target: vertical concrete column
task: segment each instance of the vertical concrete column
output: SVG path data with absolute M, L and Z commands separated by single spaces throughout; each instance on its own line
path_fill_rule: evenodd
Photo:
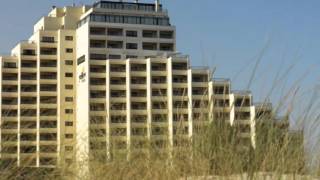
M 256 116 L 255 118 L 256 113 L 255 106 L 251 106 L 250 109 L 250 117 L 251 133 L 250 131 L 251 135 L 251 140 L 252 146 L 255 150 L 256 146 Z
M 111 150 L 110 133 L 110 120 L 111 116 L 110 111 L 110 62 L 108 59 L 106 62 L 106 147 L 107 147 L 106 151 L 107 155 L 107 159 L 110 160 L 111 158 Z
M 149 58 L 147 59 L 146 60 L 146 70 L 147 90 L 147 134 L 148 140 L 151 140 L 152 130 L 152 96 L 152 82 L 151 65 L 151 59 Z
M 127 158 L 130 159 L 130 155 L 131 139 L 131 72 L 131 68 L 130 59 L 127 59 L 126 62 L 126 109 L 127 113 L 126 117 L 127 123 Z
M 37 56 L 37 91 L 37 138 L 36 143 L 37 141 L 36 150 L 36 160 L 37 158 L 36 166 L 39 167 L 40 163 L 40 113 L 41 115 L 40 108 L 40 83 L 40 74 L 41 70 L 40 65 L 41 58 L 40 49 L 40 36 L 38 33 L 38 39 L 36 52 Z
M 20 52 L 17 59 L 18 63 L 17 65 L 18 69 L 18 83 L 17 87 L 18 93 L 18 97 L 17 95 L 18 101 L 17 103 L 18 107 L 17 117 L 18 122 L 17 133 L 18 137 L 17 142 L 17 162 L 18 168 L 20 165 L 20 143 L 21 125 L 21 52 Z M 1 135 L 1 130 L 0 132 L 0 137 Z M 2 91 L 2 87 L 0 87 L 1 89 Z M 1 102 L 0 102 L 1 104 L 3 103 Z M 1 74 L 2 76 L 2 71 Z M 0 141 L 1 143 L 1 138 Z M 0 118 L 1 120 L 1 116 Z M 0 126 L 1 127 L 1 123 Z M 1 148 L 0 150 L 1 152 Z M 2 65 L 2 62 L 1 63 Z M 2 82 L 2 79 L 1 80 Z M 0 128 L 1 129 L 3 128 Z
M 172 70 L 172 57 L 171 57 L 167 59 L 167 90 L 168 98 L 167 102 L 168 116 L 168 126 L 169 140 L 169 144 L 171 147 L 172 149 L 173 145 L 173 90 Z
M 230 94 L 229 96 L 230 102 L 230 125 L 233 126 L 235 118 L 235 96 L 234 94 Z
M 190 138 L 193 136 L 193 102 L 192 93 L 193 95 L 192 90 L 192 69 L 190 69 L 192 68 L 188 69 L 188 134 Z
M 57 160 L 59 166 L 61 162 L 60 159 L 64 159 L 64 151 L 61 139 L 65 138 L 63 137 L 62 137 L 65 133 L 64 124 L 60 123 L 65 121 L 62 118 L 63 108 L 62 104 L 63 102 L 62 98 L 63 94 L 63 89 L 64 91 L 63 84 L 64 72 L 62 68 L 63 64 L 63 58 L 62 54 L 63 54 L 64 47 L 61 41 L 61 36 L 63 36 L 62 30 L 59 30 L 58 33 L 57 38 L 58 36 L 57 53 L 57 70 L 56 68 L 57 76 L 57 150 L 58 156 Z
M 214 101 L 213 86 L 213 81 L 209 79 L 211 79 L 211 77 L 210 77 L 211 75 L 209 75 L 208 90 L 208 101 L 209 117 L 209 123 L 213 122 L 214 118 Z

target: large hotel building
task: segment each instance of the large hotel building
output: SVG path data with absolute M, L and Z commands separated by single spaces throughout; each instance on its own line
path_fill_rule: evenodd
M 226 121 L 241 128 L 240 137 L 255 148 L 255 108 L 249 91 L 231 91 L 230 81 L 226 79 L 215 79 L 208 67 L 192 67 L 189 58 L 178 53 L 176 49 L 176 29 L 171 23 L 167 12 L 158 1 L 154 3 L 100 1 L 88 6 L 67 6 L 62 8 L 54 7 L 48 16 L 43 17 L 35 24 L 33 33 L 28 40 L 19 42 L 12 50 L 10 55 L 1 56 L 0 79 L 0 116 L 1 120 L 0 137 L 0 158 L 2 163 L 13 163 L 23 167 L 51 167 L 70 162 L 77 158 L 85 159 L 96 153 L 105 154 L 105 158 L 112 158 L 114 152 L 126 154 L 137 150 L 149 142 L 162 148 L 179 146 L 179 141 L 189 140 L 201 127 L 217 119 Z

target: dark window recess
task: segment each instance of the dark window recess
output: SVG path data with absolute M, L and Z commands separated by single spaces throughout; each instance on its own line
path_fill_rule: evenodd
M 26 68 L 33 68 L 37 67 L 37 62 L 35 61 L 26 61 L 22 60 L 21 63 L 21 67 Z
M 126 49 L 138 49 L 138 44 L 136 43 L 127 43 L 126 45 Z
M 56 55 L 57 53 L 57 48 L 41 48 L 40 50 L 40 54 L 43 55 Z
M 144 30 L 143 33 L 142 32 L 144 38 L 157 38 L 157 31 L 149 30 Z
M 90 40 L 90 47 L 93 48 L 105 48 L 106 42 L 105 40 Z
M 123 42 L 121 41 L 108 41 L 107 44 L 107 48 L 118 49 L 122 49 L 123 47 Z
M 4 69 L 5 68 L 17 68 L 17 63 L 5 62 L 3 64 Z
M 90 54 L 90 59 L 93 60 L 106 60 L 107 58 L 106 54 Z
M 123 34 L 123 29 L 117 28 L 110 28 L 107 30 L 107 34 L 111 36 L 122 36 Z
M 150 43 L 144 42 L 143 45 L 143 50 L 157 50 L 157 43 Z
M 66 53 L 73 53 L 73 49 L 71 48 L 66 48 Z
M 54 37 L 43 36 L 41 42 L 48 43 L 54 43 L 55 41 L 54 42 Z
M 90 30 L 90 34 L 95 35 L 105 35 L 106 33 L 106 29 L 104 28 L 95 27 L 91 27 Z
M 139 56 L 133 55 L 126 55 L 126 59 L 137 59 L 138 57 Z
M 73 73 L 65 73 L 65 77 L 73 77 Z
M 65 60 L 65 65 L 73 65 L 73 61 L 71 60 Z
M 84 61 L 85 63 L 85 55 L 82 56 L 77 59 L 77 65 L 79 65 L 83 63 Z
M 68 41 L 73 41 L 73 36 L 65 36 L 65 40 Z
M 71 89 L 73 89 L 73 85 L 65 85 L 65 89 L 73 90 Z
M 31 49 L 25 49 L 22 51 L 22 55 L 33 56 L 37 55 L 36 54 L 36 51 Z
M 126 31 L 126 36 L 129 37 L 137 37 L 138 35 L 137 31 Z
M 160 38 L 167 39 L 173 39 L 174 37 L 174 32 L 172 31 L 160 31 Z
M 174 45 L 171 43 L 160 43 L 160 50 L 163 51 L 174 51 Z
M 109 57 L 109 59 L 121 59 L 121 55 L 114 55 L 110 54 Z

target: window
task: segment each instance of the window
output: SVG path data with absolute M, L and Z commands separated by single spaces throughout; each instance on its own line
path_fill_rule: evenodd
M 122 49 L 123 47 L 123 42 L 121 41 L 108 41 L 107 44 L 107 48 L 118 49 Z
M 157 43 L 152 43 L 144 42 L 143 45 L 143 50 L 157 50 Z
M 139 56 L 133 55 L 126 55 L 126 59 L 137 59 L 138 57 Z
M 65 101 L 68 102 L 73 102 L 73 97 L 65 97 Z
M 73 53 L 73 49 L 71 48 L 66 48 L 66 53 Z
M 73 122 L 66 121 L 65 124 L 65 126 L 73 126 Z
M 143 30 L 143 37 L 148 38 L 157 38 L 157 33 L 158 35 L 157 31 L 149 30 Z
M 160 38 L 167 39 L 173 39 L 174 35 L 174 32 L 172 31 L 160 31 Z
M 90 54 L 90 59 L 93 60 L 106 60 L 107 58 L 106 54 Z
M 137 37 L 138 36 L 137 31 L 126 31 L 126 36 L 129 37 Z
M 73 41 L 73 36 L 65 36 L 65 40 L 68 41 Z
M 73 146 L 65 146 L 65 150 L 71 152 L 69 151 L 73 151 Z
M 51 37 L 43 36 L 41 42 L 49 43 L 53 43 L 54 41 L 54 37 Z
M 115 28 L 110 28 L 107 30 L 107 34 L 111 36 L 122 36 L 123 34 L 123 29 Z
M 73 73 L 65 73 L 65 77 L 73 77 Z
M 68 114 L 73 114 L 73 109 L 65 109 L 65 113 Z
M 71 60 L 65 60 L 65 65 L 73 65 L 73 61 Z
M 116 55 L 110 54 L 109 57 L 109 59 L 121 59 L 121 55 Z
M 126 49 L 138 49 L 138 44 L 136 43 L 127 43 L 126 45 Z
M 68 139 L 72 139 L 73 138 L 73 134 L 65 134 L 65 138 Z
M 73 85 L 65 85 L 65 89 L 69 89 L 72 90 L 73 89 Z

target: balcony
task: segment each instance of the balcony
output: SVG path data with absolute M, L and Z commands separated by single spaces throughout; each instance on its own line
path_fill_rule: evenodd
M 57 91 L 57 85 L 55 84 L 41 84 L 40 87 L 40 91 L 55 92 Z
M 17 81 L 18 79 L 18 74 L 14 73 L 3 73 L 2 76 L 2 80 L 5 81 Z
M 21 73 L 21 80 L 25 81 L 24 80 L 30 81 L 29 80 L 33 81 L 37 79 L 37 74 L 35 73 Z
M 106 98 L 106 92 L 104 91 L 90 91 L 90 98 L 96 98 L 94 99 L 99 98 Z
M 90 40 L 90 48 L 105 48 L 106 46 L 106 41 L 104 40 Z
M 107 44 L 107 48 L 114 49 L 122 49 L 123 47 L 123 42 L 121 41 L 108 41 Z
M 90 78 L 90 85 L 106 85 L 106 79 L 104 78 Z
M 11 62 L 3 62 L 3 68 L 14 69 L 18 68 L 17 67 L 17 63 Z
M 126 78 L 119 78 L 113 77 L 111 78 L 110 79 L 110 84 L 113 85 L 126 85 Z
M 141 102 L 132 102 L 131 105 L 131 109 L 134 110 L 146 110 L 147 106 L 147 103 Z
M 110 67 L 110 72 L 126 72 L 126 65 L 116 64 L 111 64 Z
M 146 84 L 146 77 L 131 77 L 131 84 Z
M 126 116 L 113 115 L 112 117 L 111 115 L 111 120 L 110 118 L 111 123 L 116 124 L 122 124 L 126 123 Z
M 158 32 L 157 31 L 149 30 L 143 30 L 142 34 L 144 38 L 158 38 Z
M 40 63 L 40 67 L 44 68 L 45 67 L 57 67 L 57 61 L 55 60 L 41 60 Z
M 146 97 L 147 95 L 147 94 L 146 90 L 131 90 L 131 97 Z
M 35 97 L 21 97 L 20 103 L 23 104 L 34 104 L 34 106 L 37 102 L 37 98 Z
M 147 116 L 141 115 L 133 115 L 131 118 L 131 122 L 134 123 L 141 124 L 142 123 L 146 123 L 147 121 Z
M 167 77 L 165 76 L 161 76 L 155 77 L 156 76 L 152 77 L 152 83 L 155 84 L 166 84 L 167 82 Z
M 131 71 L 138 72 L 145 72 L 146 70 L 146 64 L 131 64 Z
M 173 83 L 187 83 L 188 82 L 187 77 L 187 76 L 180 75 L 177 75 L 173 76 Z
M 160 43 L 160 51 L 174 51 L 174 44 L 172 43 Z
M 167 96 L 167 89 L 153 89 L 152 92 L 152 96 L 155 97 L 163 97 Z
M 54 37 L 43 36 L 41 39 L 41 42 L 44 43 L 55 43 L 55 41 Z
M 113 110 L 126 110 L 126 103 L 113 103 L 110 105 L 110 109 Z
M 107 31 L 108 36 L 123 36 L 123 29 L 117 28 L 108 28 Z
M 163 109 L 167 109 L 167 103 L 165 102 L 153 102 L 152 104 L 152 108 L 155 109 L 161 109 L 159 110 Z
M 142 46 L 143 50 L 147 50 L 156 51 L 158 50 L 157 43 L 143 42 Z
M 93 73 L 105 73 L 106 71 L 106 67 L 104 66 L 91 65 L 90 68 L 90 72 Z
M 36 51 L 32 49 L 24 49 L 23 51 L 22 49 L 22 54 L 20 55 L 25 56 L 36 56 Z
M 57 55 L 57 48 L 41 48 L 40 50 L 40 54 L 43 55 L 49 55 L 49 56 L 53 55 Z
M 90 30 L 90 35 L 106 35 L 106 28 L 95 27 L 91 27 Z
M 165 39 L 173 39 L 174 37 L 174 31 L 160 31 L 160 38 Z
M 21 63 L 21 71 L 23 72 L 27 72 L 28 70 L 28 72 L 33 70 L 33 72 L 36 72 L 37 65 L 37 61 L 22 60 Z
M 105 104 L 103 103 L 91 103 L 90 106 L 90 111 L 105 111 Z

